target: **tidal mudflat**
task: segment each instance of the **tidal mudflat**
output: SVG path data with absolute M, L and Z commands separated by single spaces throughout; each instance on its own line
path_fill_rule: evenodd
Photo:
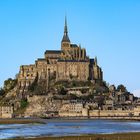
M 140 122 L 136 121 L 127 121 L 107 120 L 59 120 L 53 120 L 49 119 L 51 120 L 43 120 L 43 123 L 39 123 L 15 124 L 0 124 L 0 139 L 11 139 L 15 138 L 19 139 L 28 138 L 32 138 L 41 140 L 46 139 L 51 139 L 49 140 L 57 139 L 59 140 L 59 138 L 65 137 L 66 140 L 69 138 L 72 140 L 77 136 L 83 140 L 82 138 L 85 137 L 93 137 L 97 138 L 94 136 L 103 136 L 105 135 L 110 137 L 115 136 L 122 135 L 124 136 L 129 134 L 129 133 L 133 134 L 134 131 L 135 135 L 140 136 L 140 133 L 136 133 L 136 132 L 140 132 Z M 125 133 L 125 135 L 123 134 L 119 134 L 121 133 Z

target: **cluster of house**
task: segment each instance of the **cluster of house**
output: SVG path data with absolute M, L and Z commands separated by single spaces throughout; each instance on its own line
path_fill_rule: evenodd
M 63 104 L 62 107 L 59 112 L 59 116 L 63 117 L 78 116 L 98 117 L 106 117 L 110 116 L 114 117 L 121 116 L 126 116 L 130 117 L 135 116 L 140 116 L 140 103 L 138 97 L 136 100 L 134 96 L 134 95 L 126 91 L 125 92 L 120 90 L 121 91 L 117 91 L 114 86 L 110 86 L 109 88 L 109 92 L 108 93 L 98 94 L 93 97 L 93 100 L 72 100 Z M 69 89 L 68 93 L 79 95 L 83 94 L 82 93 L 81 90 L 83 90 L 83 88 L 79 88 L 79 91 L 78 88 L 72 88 L 70 89 Z M 88 89 L 88 87 L 85 88 Z
M 78 98 L 74 100 L 69 99 L 53 100 L 51 97 L 50 99 L 46 96 L 35 96 L 28 98 L 28 102 L 32 105 L 31 106 L 27 108 L 27 111 L 30 116 L 35 113 L 40 114 L 45 112 L 46 116 L 75 117 L 91 117 L 112 116 L 140 116 L 140 102 L 138 98 L 136 100 L 132 93 L 130 93 L 116 90 L 114 86 L 110 86 L 109 88 L 109 92 L 100 94 L 101 93 L 95 94 L 92 93 L 90 87 L 80 87 L 66 88 L 67 92 L 67 95 L 75 95 L 78 97 L 84 97 L 78 99 Z M 5 105 L 0 107 L 0 118 L 10 118 L 14 117 L 14 107 L 9 105 Z M 94 95 L 90 99 L 86 98 L 90 95 Z M 41 102 L 45 101 L 45 103 Z M 36 102 L 35 106 L 34 102 Z
M 41 111 L 43 108 L 43 112 L 45 112 L 47 117 L 48 116 L 67 117 L 110 117 L 108 116 L 115 117 L 131 117 L 135 116 L 140 117 L 140 100 L 138 99 L 133 99 L 135 98 L 132 93 L 119 91 L 114 90 L 110 90 L 110 92 L 108 93 L 99 94 L 95 94 L 92 99 L 81 98 L 82 99 L 68 100 L 49 100 L 47 96 L 39 96 L 31 97 L 27 100 L 33 105 L 35 103 L 32 103 L 35 99 L 36 104 L 39 100 L 41 103 L 45 98 L 45 103 L 44 105 L 40 103 L 39 103 L 40 105 L 41 106 L 37 107 L 37 103 L 35 106 L 36 109 L 30 108 L 27 109 L 29 113 L 32 117 L 32 110 Z M 90 94 L 90 88 L 88 87 L 77 87 L 75 88 L 67 88 L 68 95 L 69 94 L 74 94 L 79 96 L 80 97 L 83 95 L 86 97 L 86 95 Z M 10 118 L 14 117 L 14 107 L 9 105 L 5 105 L 0 107 L 0 118 Z M 84 91 L 88 91 L 87 93 Z
M 123 107 L 118 107 L 117 109 L 117 107 L 111 110 L 109 110 L 105 108 L 101 109 L 100 106 L 98 109 L 98 104 L 95 102 L 91 103 L 93 102 L 81 103 L 83 102 L 72 101 L 71 103 L 63 104 L 62 108 L 59 111 L 59 116 L 62 117 L 75 117 L 73 116 L 78 117 L 78 116 L 81 117 L 111 117 L 109 116 L 114 117 L 131 117 L 135 116 L 139 117 L 140 115 L 140 106 L 138 105 L 136 105 L 132 107 L 126 108 L 128 109 L 123 109 Z M 105 104 L 104 106 L 106 106 Z
M 9 105 L 2 105 L 4 106 L 0 106 L 0 118 L 12 118 L 14 115 L 14 110 L 13 106 Z

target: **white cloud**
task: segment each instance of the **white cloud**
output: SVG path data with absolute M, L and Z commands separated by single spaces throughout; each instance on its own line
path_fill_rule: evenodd
M 132 93 L 137 97 L 140 97 L 140 89 L 136 89 L 138 90 L 134 90 Z

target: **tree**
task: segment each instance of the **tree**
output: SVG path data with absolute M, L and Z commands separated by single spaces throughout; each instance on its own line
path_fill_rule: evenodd
M 15 87 L 17 83 L 17 79 L 8 78 L 8 79 L 4 81 L 4 90 L 5 92 L 9 92 L 11 90 Z
M 62 95 L 66 95 L 66 91 L 64 86 L 60 85 L 57 87 L 58 93 L 58 94 Z
M 127 90 L 125 86 L 121 84 L 119 86 L 118 84 L 117 91 L 126 92 L 127 92 Z
M 0 88 L 0 96 L 2 96 L 6 93 L 5 92 L 3 88 Z
M 27 107 L 28 106 L 28 102 L 27 99 L 22 99 L 20 103 L 20 105 L 22 109 Z

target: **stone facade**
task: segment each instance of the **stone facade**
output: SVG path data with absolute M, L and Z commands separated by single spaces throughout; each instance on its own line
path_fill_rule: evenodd
M 35 64 L 31 65 L 24 65 L 20 67 L 20 70 L 18 76 L 18 86 L 21 94 L 27 91 L 29 86 L 30 85 L 36 80 L 34 79 L 42 80 L 46 80 L 47 82 L 47 87 L 50 79 L 53 78 L 57 81 L 64 80 L 75 80 L 84 81 L 89 80 L 102 81 L 103 77 L 103 73 L 101 69 L 98 65 L 97 62 L 97 58 L 93 59 L 91 59 L 86 55 L 86 51 L 85 48 L 81 48 L 81 45 L 71 44 L 70 40 L 68 36 L 67 23 L 66 18 L 65 21 L 64 34 L 61 43 L 61 50 L 46 50 L 44 59 L 39 59 L 35 61 Z
M 132 109 L 128 109 L 124 110 L 120 109 L 114 110 L 115 109 L 111 110 L 103 110 L 97 109 L 99 110 L 95 109 L 89 109 L 88 105 L 84 105 L 83 103 L 69 103 L 65 104 L 62 104 L 64 105 L 60 108 L 59 112 L 59 116 L 62 117 L 90 117 L 92 118 L 97 117 L 140 117 L 140 106 L 135 107 Z
M 84 94 L 85 96 L 85 94 L 89 94 L 90 92 L 89 87 L 73 87 L 71 88 L 66 88 L 67 93 L 69 94 L 73 94 L 79 96 L 80 96 Z
M 45 96 L 47 95 L 39 96 L 35 95 L 31 97 L 27 96 L 27 97 L 29 104 L 24 113 L 25 116 L 40 116 L 38 117 L 44 116 L 48 116 L 48 114 L 49 112 L 54 113 L 58 112 L 60 109 L 62 105 L 62 101 L 60 100 L 55 100 L 51 98 L 53 97 L 49 96 Z
M 59 116 L 62 117 L 77 117 L 80 116 L 78 117 L 85 116 L 87 117 L 88 115 L 88 109 L 84 107 L 83 103 L 70 103 L 66 104 L 63 104 L 63 105 L 59 111 Z
M 0 118 L 12 118 L 13 116 L 13 110 L 14 112 L 13 106 L 0 106 Z

